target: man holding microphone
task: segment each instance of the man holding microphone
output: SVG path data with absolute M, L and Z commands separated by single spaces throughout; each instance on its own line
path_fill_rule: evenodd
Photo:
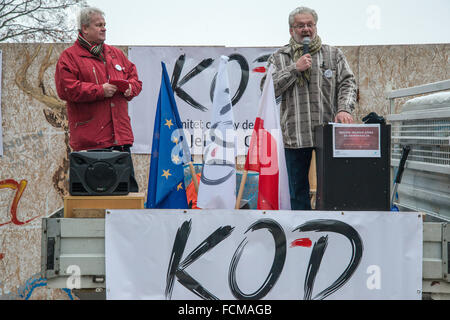
M 289 181 L 291 204 L 292 210 L 311 210 L 309 180 L 308 176 L 314 144 L 314 127 L 321 124 L 330 122 L 353 123 L 353 118 L 351 114 L 354 109 L 357 88 L 354 76 L 341 50 L 331 46 L 323 44 L 317 33 L 318 15 L 314 10 L 306 7 L 298 7 L 289 14 L 289 30 L 291 37 L 289 44 L 281 48 L 269 58 L 268 63 L 274 66 L 273 77 L 276 97 L 281 96 L 280 118 L 284 144 Z

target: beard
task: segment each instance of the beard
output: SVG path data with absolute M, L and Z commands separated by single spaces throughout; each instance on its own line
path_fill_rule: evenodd
M 294 32 L 292 36 L 296 43 L 297 42 L 298 44 L 302 44 L 303 40 L 303 38 L 307 37 L 311 37 L 310 38 L 312 42 L 313 38 L 314 40 L 315 34 L 313 34 L 310 36 L 308 34 L 302 35 L 300 35 Z

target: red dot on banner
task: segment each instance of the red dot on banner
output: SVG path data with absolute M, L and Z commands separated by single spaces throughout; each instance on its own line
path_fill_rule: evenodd
M 1 261 L 4 257 L 4 253 L 0 253 L 0 259 Z
M 297 239 L 292 242 L 291 243 L 290 247 L 300 247 L 298 246 L 307 247 L 311 247 L 312 243 L 312 241 L 308 238 L 299 238 L 301 239 Z
M 257 67 L 252 70 L 254 72 L 264 73 L 266 72 L 266 68 L 264 67 Z

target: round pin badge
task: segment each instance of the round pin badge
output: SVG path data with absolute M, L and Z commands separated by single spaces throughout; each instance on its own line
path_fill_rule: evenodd
M 122 67 L 120 65 L 116 64 L 115 66 L 116 70 L 121 71 L 122 71 Z
M 324 73 L 325 77 L 330 78 L 332 77 L 333 73 L 330 69 L 327 69 Z

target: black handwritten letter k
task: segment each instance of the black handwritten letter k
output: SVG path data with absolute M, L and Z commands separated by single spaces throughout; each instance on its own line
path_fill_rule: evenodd
M 180 284 L 201 298 L 207 300 L 217 300 L 219 299 L 206 289 L 197 281 L 188 274 L 185 269 L 207 252 L 213 248 L 231 234 L 234 228 L 230 226 L 221 227 L 216 230 L 199 245 L 181 262 L 181 261 L 191 229 L 191 220 L 184 222 L 177 232 L 174 243 L 169 264 L 167 275 L 165 296 L 167 300 L 171 300 L 175 277 L 177 277 Z

